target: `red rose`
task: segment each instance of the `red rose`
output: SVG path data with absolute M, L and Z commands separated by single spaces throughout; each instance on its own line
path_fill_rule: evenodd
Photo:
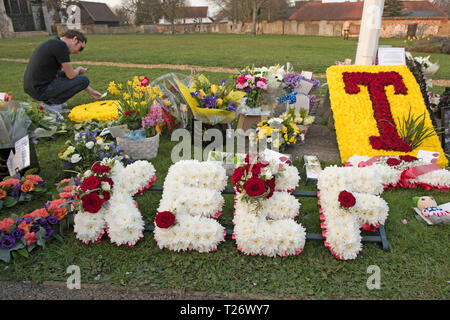
M 114 183 L 112 179 L 107 177 L 104 177 L 102 181 L 105 182 L 109 183 L 111 188 L 113 187 Z
M 246 81 L 245 77 L 243 74 L 241 77 L 240 75 L 237 79 L 237 82 L 241 84 L 245 83 Z
M 409 162 L 418 160 L 419 159 L 413 156 L 407 155 L 402 155 L 401 154 L 400 159 L 406 162 Z
M 140 82 L 140 86 L 143 87 L 148 86 L 150 84 L 150 80 L 146 77 L 144 77 Z
M 394 166 L 399 164 L 402 162 L 399 159 L 395 158 L 390 158 L 388 159 L 387 160 L 387 164 L 390 166 Z
M 101 165 L 101 164 L 97 162 L 92 165 L 91 170 L 96 173 L 101 175 L 102 174 L 108 173 L 111 169 L 110 167 L 105 165 Z
M 94 176 L 89 176 L 91 177 L 86 178 L 81 185 L 80 188 L 85 192 L 88 190 L 92 190 L 100 187 L 101 185 L 101 181 L 98 177 Z
M 354 206 L 356 202 L 356 200 L 352 193 L 348 192 L 344 190 L 345 191 L 341 191 L 338 197 L 338 200 L 343 207 L 348 208 Z
M 254 197 L 259 196 L 265 193 L 266 191 L 266 187 L 264 181 L 259 178 L 255 177 L 251 178 L 245 182 L 243 186 L 248 195 Z
M 155 224 L 160 228 L 169 228 L 175 221 L 175 215 L 169 211 L 161 211 L 163 212 L 158 212 L 155 219 Z
M 263 81 L 261 82 L 266 83 L 266 79 L 264 78 L 259 78 L 258 82 L 259 81 Z
M 268 198 L 272 197 L 273 194 L 275 189 L 275 177 L 273 177 L 273 178 L 267 181 L 266 180 L 266 185 L 268 186 L 270 191 L 269 192 L 267 196 L 266 195 L 267 200 Z
M 125 111 L 125 116 L 128 116 L 130 113 L 130 111 Z
M 101 194 L 103 194 L 103 200 L 106 201 L 110 200 L 110 192 L 105 191 Z
M 101 209 L 103 202 L 103 201 L 96 192 L 92 192 L 82 197 L 82 205 L 84 210 L 91 213 L 96 213 Z
M 262 170 L 265 166 L 261 163 L 257 162 L 258 163 L 254 163 L 253 166 L 252 165 L 252 164 L 247 164 L 246 169 L 247 172 L 249 172 L 251 165 L 252 166 L 251 172 L 252 172 L 252 175 L 256 176 L 260 174 Z
M 244 167 L 237 167 L 234 171 L 232 177 L 232 184 L 235 185 L 240 181 L 245 171 Z

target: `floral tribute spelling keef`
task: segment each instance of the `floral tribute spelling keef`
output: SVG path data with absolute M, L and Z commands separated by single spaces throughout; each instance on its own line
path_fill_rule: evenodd
M 349 65 L 351 66 L 333 66 L 327 69 L 327 80 L 330 92 L 331 107 L 333 111 L 338 142 L 342 161 L 345 163 L 349 157 L 355 154 L 364 154 L 369 156 L 382 155 L 407 155 L 416 156 L 419 149 L 440 152 L 438 163 L 441 167 L 446 167 L 448 163 L 441 146 L 438 137 L 434 135 L 424 140 L 420 147 L 413 150 L 407 141 L 403 141 L 398 132 L 400 118 L 406 118 L 410 112 L 414 115 L 420 115 L 425 112 L 425 126 L 433 128 L 430 117 L 426 110 L 419 86 L 414 77 L 406 66 L 384 66 L 378 65 L 368 66 Z
M 381 199 L 379 195 L 383 192 L 384 188 L 380 178 L 376 172 L 368 167 L 341 167 L 331 166 L 326 168 L 320 173 L 317 186 L 319 190 L 319 198 L 321 226 L 323 230 L 322 233 L 325 239 L 325 246 L 328 247 L 334 257 L 341 260 L 355 259 L 362 249 L 360 229 L 365 230 L 374 231 L 381 225 L 383 225 L 388 215 L 389 208 L 385 200 Z
M 33 197 L 34 194 L 42 194 L 46 192 L 45 184 L 42 178 L 39 175 L 29 174 L 21 178 L 19 174 L 15 177 L 5 177 L 0 183 L 0 209 L 4 206 L 9 208 L 14 206 L 19 202 L 26 201 L 30 201 Z
M 208 252 L 215 251 L 219 243 L 225 240 L 226 231 L 216 220 L 222 213 L 224 202 L 221 192 L 226 188 L 227 178 L 225 170 L 221 165 L 214 162 L 200 162 L 196 160 L 181 160 L 170 167 L 164 183 L 164 189 L 155 220 L 154 236 L 159 248 L 166 248 L 173 251 L 195 250 L 201 252 Z
M 236 190 L 234 219 L 233 217 L 234 229 L 233 237 L 240 251 L 249 255 L 281 256 L 296 255 L 302 252 L 306 237 L 305 229 L 293 220 L 299 213 L 300 204 L 295 197 L 290 194 L 296 187 L 300 178 L 296 168 L 281 162 L 268 162 L 256 155 L 254 156 L 247 156 L 245 164 L 237 167 L 232 175 L 232 182 Z
M 119 114 L 118 110 L 119 106 L 119 100 L 101 100 L 103 101 L 92 102 L 94 103 L 85 104 L 74 107 L 71 111 L 68 116 L 70 120 L 78 123 L 91 121 L 95 119 L 101 122 L 106 122 L 116 120 L 119 118 Z
M 142 193 L 152 185 L 156 179 L 155 169 L 151 163 L 146 161 L 137 161 L 125 167 L 118 161 L 105 160 L 100 163 L 95 163 L 89 171 L 85 172 L 81 184 L 74 189 L 79 202 L 74 207 L 79 209 L 74 219 L 74 230 L 77 238 L 86 244 L 98 242 L 107 233 L 111 241 L 117 245 L 134 246 L 143 236 L 144 222 L 136 202 L 131 197 Z M 92 193 L 97 195 L 85 201 L 84 199 Z

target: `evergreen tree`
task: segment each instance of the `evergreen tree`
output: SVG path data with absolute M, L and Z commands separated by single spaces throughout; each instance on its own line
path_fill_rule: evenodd
M 397 0 L 386 0 L 385 3 L 383 14 L 383 16 L 388 17 L 392 17 L 401 16 L 403 15 L 402 11 L 404 7 L 403 3 L 401 1 Z

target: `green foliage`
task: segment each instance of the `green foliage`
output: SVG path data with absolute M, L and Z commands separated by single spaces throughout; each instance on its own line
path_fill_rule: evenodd
M 387 16 L 392 17 L 401 16 L 403 15 L 402 11 L 404 7 L 404 5 L 398 0 L 386 0 L 385 3 L 384 11 L 383 12 L 383 16 Z
M 406 118 L 399 119 L 399 126 L 398 130 L 400 138 L 405 142 L 411 146 L 412 150 L 414 150 L 420 146 L 423 142 L 425 140 L 437 134 L 433 126 L 425 126 L 425 119 L 426 111 L 418 117 L 414 117 L 411 112 L 411 107 L 409 112 Z

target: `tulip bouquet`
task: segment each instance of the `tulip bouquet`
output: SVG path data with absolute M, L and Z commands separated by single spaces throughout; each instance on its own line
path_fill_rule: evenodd
M 9 208 L 15 206 L 18 202 L 29 201 L 33 198 L 33 194 L 42 194 L 47 192 L 43 179 L 38 175 L 32 174 L 28 174 L 21 177 L 18 173 L 16 177 L 5 177 L 1 183 L 0 181 L 0 209 L 4 206 Z
M 120 161 L 131 162 L 133 161 L 128 155 L 124 154 L 123 150 L 113 142 L 106 142 L 103 138 L 99 136 L 97 131 L 91 131 L 87 128 L 86 131 L 76 133 L 73 140 L 68 140 L 65 145 L 64 150 L 57 154 L 59 158 L 64 161 L 63 168 L 74 170 L 77 172 L 83 172 L 91 167 L 92 163 L 102 160 L 106 158 L 115 159 Z

